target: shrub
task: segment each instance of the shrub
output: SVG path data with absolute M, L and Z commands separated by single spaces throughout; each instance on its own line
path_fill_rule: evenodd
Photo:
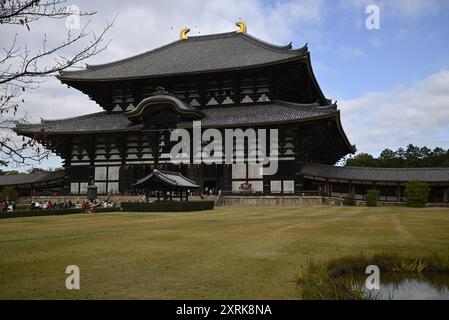
M 160 201 L 158 202 L 149 203 L 139 202 L 126 202 L 121 204 L 123 211 L 134 212 L 182 212 L 193 211 L 212 210 L 214 207 L 214 201 Z
M 345 197 L 343 201 L 343 205 L 352 206 L 354 206 L 356 203 L 355 195 L 352 191 L 345 196 Z
M 410 207 L 425 207 L 428 201 L 430 189 L 426 183 L 422 182 L 407 182 L 405 189 L 406 205 Z
M 69 209 L 59 209 L 37 210 L 18 210 L 11 212 L 4 212 L 0 215 L 0 219 L 9 218 L 25 217 L 44 216 L 60 215 L 77 214 L 84 213 L 84 210 L 80 208 L 73 208 Z
M 0 219 L 11 218 L 24 217 L 47 216 L 69 215 L 70 214 L 81 214 L 87 212 L 81 208 L 68 208 L 66 209 L 56 209 L 34 210 L 16 210 L 12 212 L 4 212 L 0 214 Z M 121 211 L 121 208 L 117 207 L 118 208 L 96 208 L 96 213 L 102 213 L 117 212 Z
M 17 201 L 17 197 L 18 198 L 16 190 L 12 187 L 4 187 L 0 193 L 0 202 L 11 201 Z
M 367 206 L 372 207 L 376 207 L 378 204 L 378 202 L 380 195 L 379 191 L 374 189 L 370 189 L 372 190 L 368 190 L 365 197 L 367 205 Z

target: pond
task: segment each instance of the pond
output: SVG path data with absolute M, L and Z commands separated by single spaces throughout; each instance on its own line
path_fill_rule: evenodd
M 365 286 L 365 277 L 357 277 L 357 287 L 362 289 L 363 296 L 367 299 L 390 300 L 449 300 L 449 273 L 425 273 L 419 274 L 397 273 L 382 273 L 380 280 L 380 289 L 376 290 L 368 290 Z

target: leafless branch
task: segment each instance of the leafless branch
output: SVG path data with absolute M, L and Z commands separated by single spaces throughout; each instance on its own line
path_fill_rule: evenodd
M 74 14 L 81 16 L 87 16 L 96 14 L 96 11 L 85 11 L 73 12 L 72 7 L 70 6 L 65 6 L 68 0 L 48 0 L 44 1 L 40 0 L 29 0 L 25 1 L 21 0 L 2 0 L 0 3 L 0 24 L 13 24 L 26 26 L 29 30 L 29 24 L 43 17 L 55 19 L 62 19 Z
M 17 164 L 24 164 L 30 161 L 39 161 L 48 157 L 48 153 L 33 139 L 18 137 L 11 131 L 18 122 L 25 122 L 26 118 L 18 116 L 19 107 L 25 103 L 22 95 L 25 91 L 38 88 L 39 84 L 46 78 L 68 68 L 80 67 L 80 63 L 91 57 L 96 55 L 105 50 L 109 43 L 104 41 L 105 35 L 114 23 L 115 19 L 110 23 L 98 34 L 88 30 L 91 21 L 86 22 L 83 27 L 77 30 L 68 29 L 65 40 L 52 46 L 48 46 L 47 37 L 43 37 L 41 48 L 36 49 L 18 45 L 18 34 L 16 33 L 8 45 L 2 48 L 0 52 L 0 166 L 6 162 Z M 0 0 L 0 29 L 2 24 L 19 25 L 25 26 L 30 30 L 29 24 L 45 18 L 58 19 L 67 18 L 74 14 L 81 16 L 90 16 L 97 12 L 71 12 L 69 7 L 65 6 L 67 0 L 30 0 L 26 1 L 14 0 Z M 75 54 L 65 54 L 69 51 L 75 51 Z

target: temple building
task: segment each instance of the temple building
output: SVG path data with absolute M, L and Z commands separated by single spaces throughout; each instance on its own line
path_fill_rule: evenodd
M 35 139 L 64 159 L 66 178 L 66 191 L 75 194 L 86 192 L 88 183 L 95 182 L 99 193 L 120 192 L 132 192 L 134 183 L 154 169 L 177 171 L 197 182 L 202 188 L 239 192 L 243 183 L 249 183 L 253 191 L 264 193 L 279 192 L 292 193 L 303 188 L 303 180 L 300 173 L 304 162 L 334 164 L 345 155 L 354 151 L 341 126 L 340 113 L 335 104 L 325 97 L 314 75 L 308 47 L 293 49 L 291 44 L 284 46 L 273 45 L 249 35 L 243 28 L 236 32 L 190 37 L 183 31 L 178 41 L 130 58 L 101 65 L 90 66 L 80 71 L 63 71 L 58 77 L 62 83 L 83 92 L 102 107 L 104 111 L 67 119 L 55 120 L 42 120 L 40 124 L 19 125 L 15 132 Z M 170 141 L 170 131 L 176 128 L 190 128 L 194 120 L 200 120 L 203 129 L 214 128 L 223 131 L 230 128 L 279 129 L 279 169 L 275 176 L 261 176 L 258 164 L 208 165 L 204 164 L 174 165 L 170 162 L 169 152 L 174 143 Z
M 354 153 L 356 149 L 349 141 L 342 127 L 337 104 L 324 95 L 313 72 L 310 53 L 307 46 L 295 49 L 291 44 L 280 46 L 263 41 L 247 33 L 245 23 L 238 22 L 239 30 L 226 33 L 189 37 L 187 28 L 182 30 L 178 41 L 126 59 L 100 65 L 89 65 L 83 70 L 61 72 L 57 77 L 61 83 L 84 93 L 101 107 L 103 111 L 72 118 L 53 120 L 43 120 L 37 124 L 18 124 L 15 130 L 18 134 L 35 139 L 63 159 L 64 177 L 59 193 L 77 195 L 86 193 L 88 184 L 95 183 L 100 194 L 135 192 L 134 183 L 156 169 L 178 172 L 195 182 L 203 189 L 233 193 L 280 194 L 296 194 L 310 190 L 331 193 L 330 182 L 341 183 L 341 178 L 330 175 L 319 176 L 322 171 L 309 166 L 318 164 L 330 168 L 346 155 Z M 261 175 L 261 164 L 245 162 L 234 164 L 172 164 L 170 150 L 176 142 L 170 141 L 170 133 L 177 128 L 192 130 L 193 121 L 201 121 L 202 130 L 212 128 L 223 132 L 228 129 L 278 129 L 279 171 L 274 175 Z M 396 180 L 393 189 L 398 190 Z

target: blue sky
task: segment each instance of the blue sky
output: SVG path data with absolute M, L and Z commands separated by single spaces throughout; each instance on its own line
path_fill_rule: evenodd
M 394 10 L 400 10 L 391 6 L 381 7 L 380 15 L 381 21 L 380 30 L 368 30 L 362 20 L 366 17 L 363 6 L 346 7 L 338 5 L 336 1 L 329 1 L 331 8 L 320 28 L 322 35 L 321 39 L 313 39 L 309 40 L 314 60 L 321 64 L 314 67 L 320 82 L 327 94 L 335 94 L 346 99 L 351 99 L 361 96 L 370 92 L 390 90 L 398 86 L 409 85 L 416 81 L 449 67 L 449 11 L 447 6 L 442 6 L 443 11 L 426 13 L 414 12 L 404 16 Z M 298 41 L 302 37 L 299 30 Z M 412 0 L 409 5 L 414 5 Z
M 449 0 L 388 0 L 380 1 L 358 0 L 301 0 L 279 1 L 246 0 L 146 1 L 93 1 L 70 1 L 82 9 L 99 11 L 90 24 L 92 29 L 99 30 L 118 13 L 114 29 L 107 35 L 112 42 L 106 51 L 88 61 L 89 64 L 104 63 L 137 54 L 176 40 L 180 29 L 185 26 L 192 28 L 191 35 L 235 31 L 235 22 L 241 18 L 248 23 L 248 32 L 264 40 L 279 44 L 286 44 L 292 41 L 294 47 L 300 47 L 308 42 L 315 74 L 326 96 L 338 101 L 344 127 L 352 143 L 356 144 L 359 151 L 377 154 L 385 148 L 397 148 L 411 143 L 420 145 L 449 147 Z M 25 94 L 26 103 L 22 110 L 32 123 L 42 118 L 48 119 L 62 118 L 100 111 L 99 107 L 82 94 L 59 83 L 51 78 L 38 89 Z M 46 34 L 50 41 L 56 41 L 65 35 L 64 21 L 52 21 L 45 24 L 33 26 L 31 32 L 18 32 L 25 43 L 38 48 L 42 35 Z M 366 5 L 378 5 L 380 12 L 380 30 L 368 30 L 364 22 L 368 16 L 365 12 Z M 58 157 L 52 157 L 38 166 L 57 167 L 62 163 Z M 7 43 L 16 30 L 9 29 L 0 36 L 2 46 Z

